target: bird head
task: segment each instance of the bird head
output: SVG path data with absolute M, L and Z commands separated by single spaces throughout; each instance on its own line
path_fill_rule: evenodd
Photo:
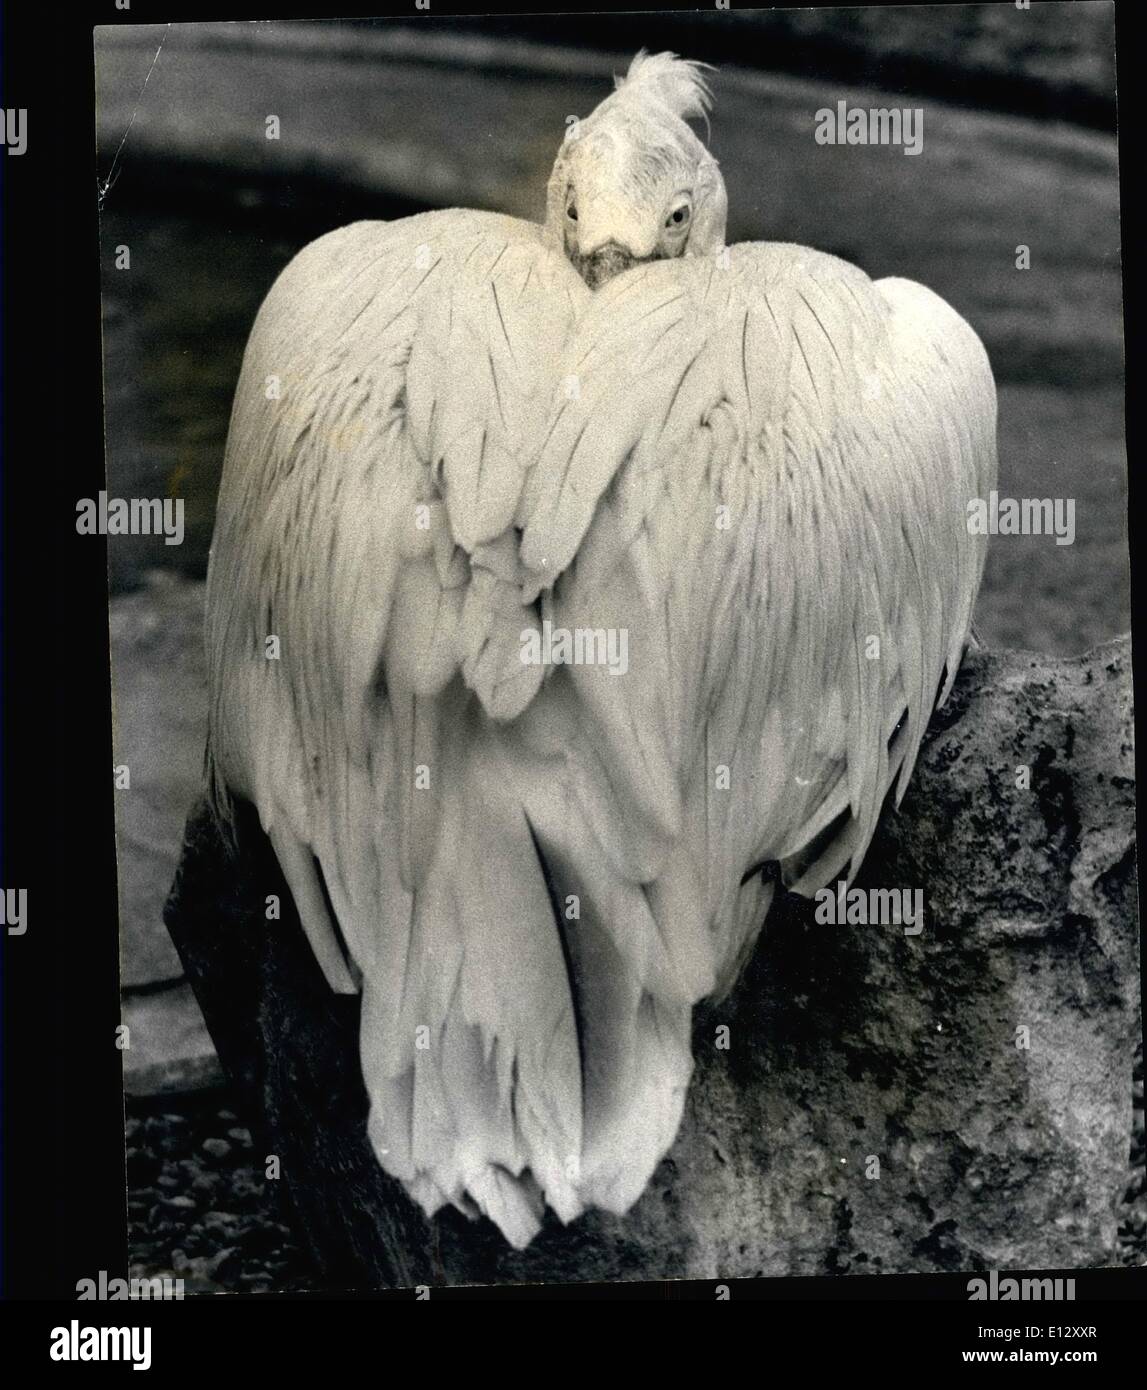
M 616 90 L 583 121 L 573 122 L 554 164 L 548 187 L 546 235 L 555 249 L 566 255 L 592 290 L 633 265 L 645 261 L 719 252 L 724 243 L 727 202 L 724 183 L 716 162 L 686 122 L 688 117 L 706 117 L 711 98 L 702 71 L 704 64 L 683 60 L 670 52 L 649 56 L 643 50 L 635 57 L 624 79 L 616 79 Z

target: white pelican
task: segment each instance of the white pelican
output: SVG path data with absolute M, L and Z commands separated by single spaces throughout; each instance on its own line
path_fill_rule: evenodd
M 858 870 L 888 791 L 903 796 L 933 705 L 946 697 L 961 662 L 986 544 L 968 531 L 967 505 L 995 484 L 995 388 L 977 335 L 933 292 L 902 279 L 879 280 L 814 249 L 765 242 L 724 247 L 726 193 L 716 163 L 686 123 L 709 103 L 699 64 L 641 53 L 611 96 L 563 142 L 550 178 L 545 226 L 463 209 L 347 226 L 306 246 L 269 291 L 247 345 L 230 428 L 209 577 L 210 781 L 222 819 L 240 797 L 255 804 L 331 988 L 362 991 L 361 1054 L 373 1151 L 430 1215 L 446 1203 L 491 1218 L 515 1247 L 529 1243 L 549 1206 L 566 1223 L 590 1207 L 626 1212 L 675 1138 L 691 1075 L 691 1007 L 730 988 L 763 923 L 777 880 L 806 895 Z

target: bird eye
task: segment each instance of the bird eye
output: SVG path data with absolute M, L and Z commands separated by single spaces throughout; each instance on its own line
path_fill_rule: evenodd
M 577 209 L 575 204 L 571 202 L 567 208 L 567 217 L 572 221 L 576 222 L 578 219 Z
M 691 212 L 689 204 L 683 204 L 673 210 L 667 219 L 665 225 L 669 229 L 684 227 L 688 223 Z

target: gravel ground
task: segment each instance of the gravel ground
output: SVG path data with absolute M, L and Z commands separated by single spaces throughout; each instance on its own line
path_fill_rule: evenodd
M 242 1126 L 225 1090 L 219 1090 L 146 1101 L 128 1098 L 127 1143 L 131 1275 L 137 1277 L 176 1277 L 184 1279 L 186 1294 L 298 1292 L 323 1288 L 322 1280 L 307 1254 L 295 1244 L 281 1208 L 276 1183 L 267 1180 L 253 1150 L 250 1132 Z M 1129 1267 L 1147 1263 L 1147 1178 L 1144 1133 L 1144 1081 L 1141 1049 L 1135 1071 L 1133 1120 L 1124 1211 L 1119 1230 L 1118 1263 Z
M 294 1242 L 283 1219 L 276 1183 L 267 1179 L 253 1149 L 250 1132 L 243 1127 L 225 1091 L 218 1090 L 146 1101 L 128 1097 L 126 1134 L 129 1201 L 129 1245 L 132 1277 L 182 1277 L 186 1295 L 309 1290 L 321 1284 L 308 1257 Z

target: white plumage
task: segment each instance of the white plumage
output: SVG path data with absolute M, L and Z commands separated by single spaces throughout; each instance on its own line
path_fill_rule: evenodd
M 691 1008 L 733 982 L 772 900 L 771 863 L 806 894 L 858 870 L 889 788 L 902 797 L 933 705 L 957 673 L 983 563 L 983 539 L 967 534 L 967 503 L 995 483 L 995 390 L 978 338 L 934 293 L 793 245 L 724 245 L 724 190 L 715 163 L 681 118 L 706 109 L 698 66 L 639 54 L 628 78 L 558 154 L 545 226 L 459 209 L 343 228 L 306 247 L 272 287 L 251 335 L 235 400 L 209 577 L 210 771 L 221 816 L 238 795 L 258 807 L 320 965 L 335 990 L 362 989 L 362 1061 L 375 1153 L 430 1214 L 446 1203 L 489 1216 L 517 1247 L 532 1239 L 546 1204 L 567 1222 L 591 1205 L 622 1213 L 636 1200 L 677 1132 L 691 1069 Z M 524 641 L 548 622 L 555 629 L 625 629 L 629 666 L 523 664 Z

